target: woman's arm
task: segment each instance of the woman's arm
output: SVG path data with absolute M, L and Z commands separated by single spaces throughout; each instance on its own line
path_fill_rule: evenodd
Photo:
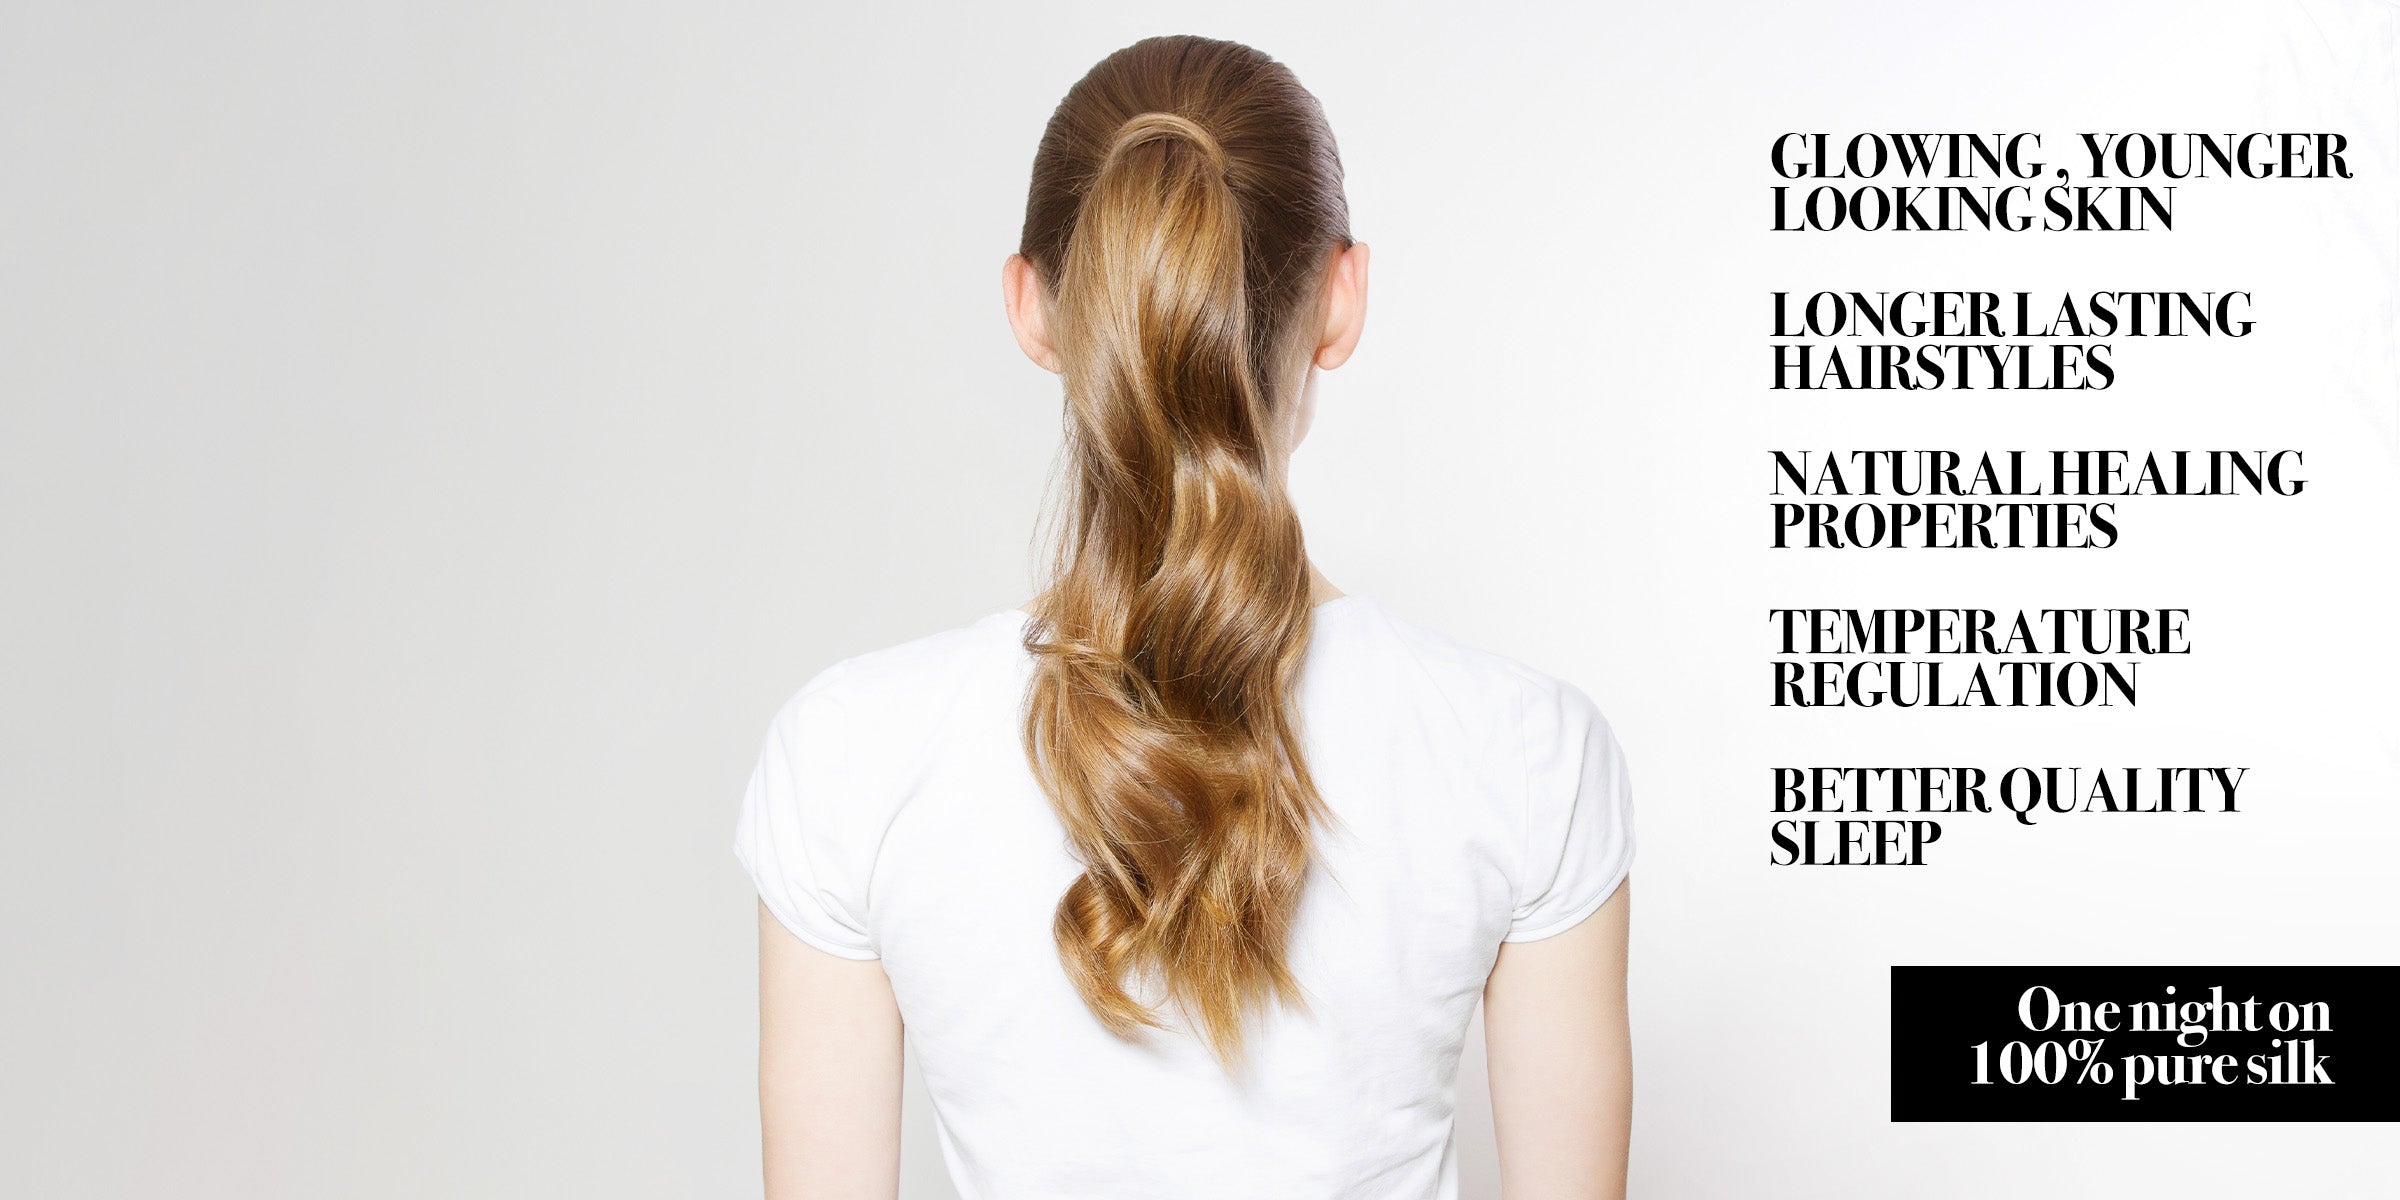
M 760 905 L 760 1089 L 766 1197 L 770 1200 L 892 1200 L 897 1196 L 902 1075 L 902 1025 L 887 978 L 879 962 L 846 959 L 817 950 L 792 934 Z
M 1626 971 L 1630 880 L 1597 911 L 1564 933 L 1534 941 L 1504 943 L 1485 988 L 1485 1027 L 1489 1080 L 1505 1200 L 1616 1200 L 1624 1195 L 1632 1105 L 1632 1062 L 1626 992 Z

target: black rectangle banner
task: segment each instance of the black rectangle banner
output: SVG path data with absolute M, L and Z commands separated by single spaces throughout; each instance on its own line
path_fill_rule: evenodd
M 1891 968 L 1891 1121 L 2387 1121 L 2400 1120 L 2400 1033 L 2394 1029 L 2400 966 L 2189 967 L 1895 966 Z

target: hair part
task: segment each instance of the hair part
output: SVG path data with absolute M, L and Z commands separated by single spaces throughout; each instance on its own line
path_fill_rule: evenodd
M 1293 700 L 1311 626 L 1310 571 L 1299 521 L 1284 487 L 1282 441 L 1305 371 L 1328 253 L 1350 244 L 1338 156 L 1319 105 L 1284 66 L 1250 47 L 1191 36 L 1139 41 L 1099 62 L 1058 105 L 1036 154 L 1021 250 L 1042 282 L 1066 394 L 1066 484 L 1050 578 L 1024 637 L 1036 663 L 1022 728 L 1026 754 L 1084 869 L 1059 902 L 1053 929 L 1063 967 L 1094 1016 L 1120 1037 L 1163 1025 L 1161 1008 L 1176 1008 L 1228 1069 L 1239 1065 L 1249 1019 L 1278 1004 L 1305 1006 L 1285 957 L 1325 808 L 1307 769 Z

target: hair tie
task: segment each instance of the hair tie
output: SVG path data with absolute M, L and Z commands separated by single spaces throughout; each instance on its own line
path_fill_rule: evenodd
M 1178 114 L 1161 111 L 1138 113 L 1126 121 L 1119 129 L 1110 151 L 1110 158 L 1134 146 L 1164 137 L 1176 137 L 1193 144 L 1221 170 L 1228 168 L 1228 160 L 1221 145 L 1211 133 L 1199 124 Z

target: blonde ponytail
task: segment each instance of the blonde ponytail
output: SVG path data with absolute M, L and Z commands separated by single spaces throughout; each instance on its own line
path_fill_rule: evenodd
M 1142 42 L 1102 62 L 1061 104 L 1038 156 L 1024 251 L 1046 283 L 1068 406 L 1068 486 L 1055 567 L 1025 636 L 1037 660 L 1023 727 L 1026 753 L 1085 870 L 1060 901 L 1053 926 L 1062 964 L 1092 1013 L 1120 1037 L 1162 1024 L 1160 1008 L 1176 1008 L 1229 1068 L 1239 1062 L 1249 1018 L 1277 1004 L 1302 1003 L 1285 957 L 1324 808 L 1308 771 L 1292 702 L 1311 627 L 1310 572 L 1299 522 L 1283 486 L 1280 433 L 1306 360 L 1297 337 L 1327 251 L 1349 242 L 1332 143 L 1314 102 L 1281 65 L 1244 46 L 1185 37 Z

